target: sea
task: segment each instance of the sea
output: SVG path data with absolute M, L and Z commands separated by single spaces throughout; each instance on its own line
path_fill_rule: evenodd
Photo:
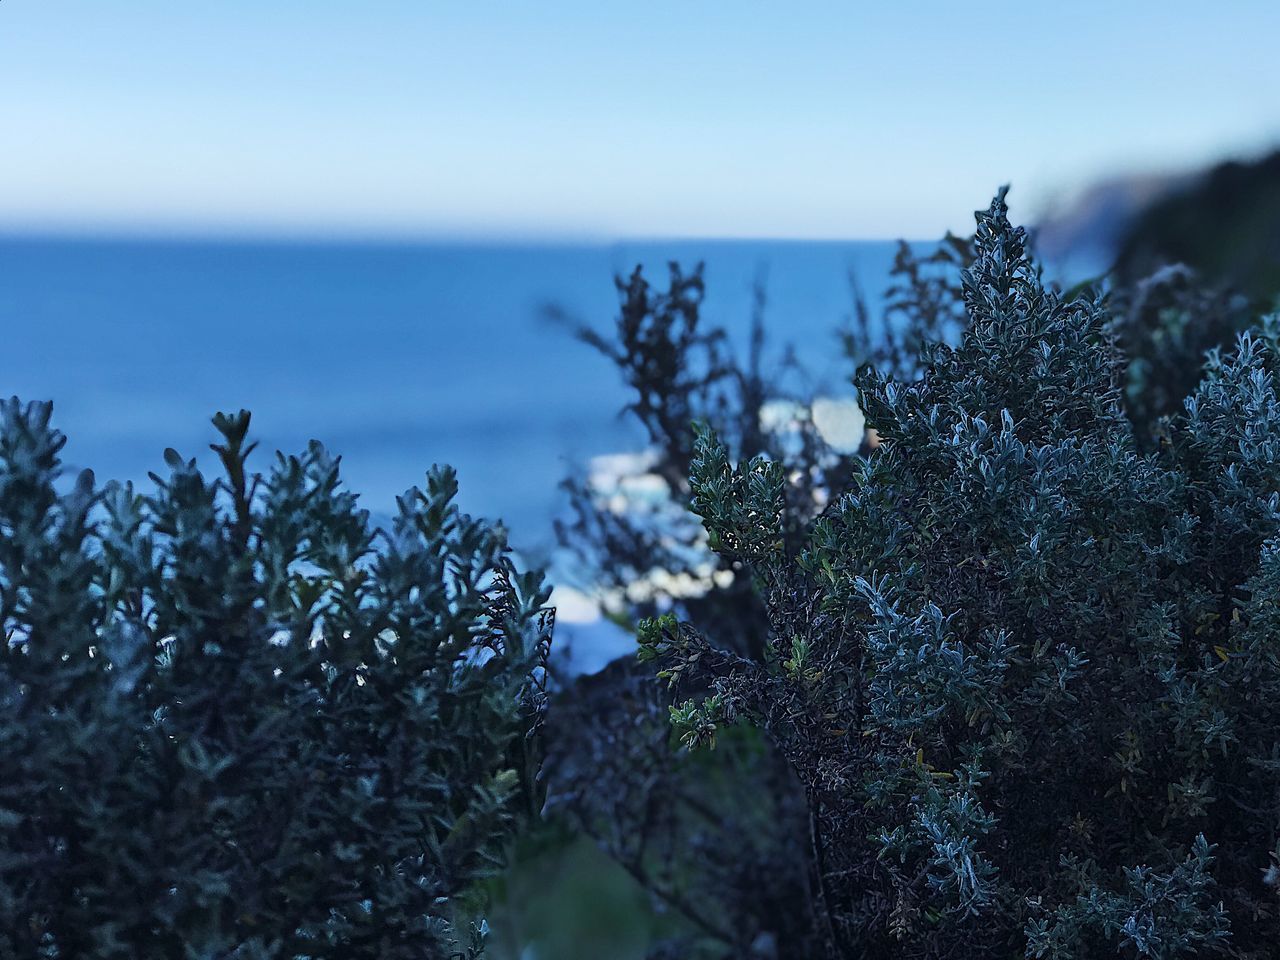
M 792 351 L 805 391 L 851 397 L 850 367 L 839 350 L 836 331 L 852 314 L 852 277 L 875 309 L 888 279 L 896 244 L 886 242 L 658 241 L 602 243 L 312 242 L 11 237 L 0 237 L 0 395 L 53 401 L 55 424 L 69 437 L 63 458 L 70 469 L 92 467 L 100 481 L 110 478 L 146 483 L 168 446 L 211 463 L 212 413 L 249 408 L 263 469 L 274 450 L 299 451 L 314 437 L 341 456 L 346 481 L 376 517 L 390 514 L 397 495 L 422 481 L 432 463 L 451 463 L 458 471 L 464 510 L 505 522 L 514 546 L 532 562 L 557 566 L 552 519 L 564 507 L 559 482 L 601 457 L 643 451 L 644 432 L 621 411 L 630 398 L 611 363 L 575 338 L 565 316 L 607 334 L 616 322 L 619 299 L 614 277 L 641 265 L 657 287 L 664 288 L 668 262 L 705 265 L 704 323 L 726 327 L 734 350 L 745 351 L 757 287 L 765 292 L 766 361 L 776 363 Z

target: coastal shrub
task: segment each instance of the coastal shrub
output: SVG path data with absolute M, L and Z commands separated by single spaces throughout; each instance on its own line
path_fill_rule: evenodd
M 1275 318 L 1209 357 L 1203 378 L 1153 444 L 1138 441 L 1124 402 L 1125 365 L 1105 299 L 1088 291 L 1067 295 L 1045 284 L 1000 196 L 977 219 L 972 261 L 963 272 L 964 331 L 955 342 L 929 345 L 914 371 L 862 369 L 859 397 L 881 442 L 853 463 L 849 482 L 797 546 L 787 524 L 789 469 L 770 455 L 737 456 L 708 427 L 698 431 L 690 463 L 690 500 L 723 564 L 750 580 L 766 614 L 758 657 L 716 642 L 713 631 L 665 614 L 640 624 L 641 660 L 655 663 L 682 699 L 669 710 L 676 735 L 689 747 L 707 747 L 744 726 L 759 731 L 799 779 L 807 814 L 809 900 L 820 956 L 930 958 L 1269 957 L 1280 939 L 1280 619 L 1280 359 Z
M 552 617 L 539 575 L 515 570 L 501 529 L 459 512 L 453 471 L 433 468 L 423 489 L 408 490 L 386 529 L 377 529 L 340 481 L 338 460 L 314 443 L 300 456 L 279 455 L 265 474 L 250 471 L 249 414 L 216 416 L 221 476 L 207 478 L 195 462 L 170 451 L 150 493 L 116 482 L 99 489 L 90 472 L 68 481 L 58 460 L 65 438 L 50 425 L 50 404 L 0 403 L 0 824 L 0 958 L 35 958 L 457 958 L 478 956 L 484 931 L 475 884 L 498 868 L 513 825 L 537 807 L 538 726 Z
M 758 656 L 767 620 L 749 579 L 718 560 L 696 518 L 688 513 L 693 419 L 711 423 L 743 450 L 783 459 L 793 467 L 789 498 L 790 534 L 799 542 L 831 492 L 839 489 L 850 465 L 824 442 L 809 412 L 810 397 L 786 382 L 797 366 L 787 357 L 770 370 L 765 365 L 765 291 L 757 285 L 745 359 L 734 354 L 727 329 L 709 322 L 702 310 L 704 279 L 701 266 L 686 270 L 671 264 L 664 289 L 651 284 L 640 269 L 616 280 L 620 309 L 610 335 L 580 325 L 577 335 L 613 364 L 634 398 L 626 410 L 645 428 L 651 447 L 622 479 L 602 490 L 590 477 L 573 476 L 565 483 L 571 510 L 557 527 L 562 548 L 606 615 L 630 629 L 644 617 L 671 610 L 714 631 L 718 644 Z M 558 693 L 548 723 L 548 812 L 595 841 L 650 894 L 657 909 L 680 918 L 690 935 L 654 944 L 654 957 L 807 957 L 813 942 L 803 850 L 807 827 L 803 794 L 785 759 L 756 732 L 745 729 L 710 756 L 672 749 L 668 712 L 670 697 L 649 668 L 630 657 L 593 676 L 577 678 Z M 630 481 L 658 491 L 657 502 L 617 505 Z M 767 429 L 771 402 L 792 410 L 783 429 Z M 858 342 L 882 342 L 873 334 L 850 336 Z
M 638 619 L 667 609 L 716 624 L 716 641 L 756 653 L 763 613 L 747 578 L 740 578 L 709 549 L 705 532 L 687 512 L 695 422 L 710 426 L 743 457 L 762 455 L 787 464 L 787 534 L 798 543 L 816 517 L 844 488 L 852 466 L 846 450 L 835 449 L 817 423 L 822 400 L 787 344 L 777 364 L 765 364 L 767 295 L 762 283 L 756 284 L 745 359 L 735 355 L 726 326 L 709 324 L 701 312 L 706 285 L 702 263 L 688 269 L 670 262 L 665 291 L 652 284 L 639 266 L 627 277 L 614 277 L 621 304 L 611 332 L 576 322 L 574 334 L 610 362 L 633 398 L 623 410 L 644 428 L 650 445 L 604 487 L 577 473 L 563 483 L 570 510 L 556 521 L 557 538 L 573 576 L 601 603 L 605 615 L 632 628 Z M 949 234 L 924 253 L 901 241 L 894 257 L 882 312 L 873 313 L 852 274 L 853 313 L 832 335 L 853 374 L 863 362 L 915 376 L 923 343 L 955 341 L 965 324 L 959 273 L 972 259 L 971 240 Z M 627 482 L 642 481 L 647 503 L 627 502 Z
M 847 449 L 834 450 L 817 427 L 822 403 L 806 373 L 785 345 L 777 362 L 766 363 L 767 291 L 757 283 L 744 355 L 735 352 L 728 330 L 703 314 L 704 268 L 669 264 L 665 288 L 650 283 L 641 269 L 616 278 L 620 308 L 609 333 L 575 323 L 577 336 L 614 365 L 633 398 L 625 411 L 644 427 L 651 446 L 609 481 L 574 475 L 565 484 L 571 509 L 558 526 L 559 540 L 577 575 L 610 618 L 632 630 L 639 620 L 666 611 L 702 627 L 717 644 L 756 657 L 762 655 L 768 616 L 747 575 L 716 557 L 698 520 L 688 512 L 694 420 L 709 424 L 744 456 L 762 455 L 786 465 L 786 537 L 797 550 L 817 517 L 842 491 L 854 464 Z M 548 728 L 549 813 L 590 837 L 648 892 L 658 911 L 681 918 L 690 934 L 654 943 L 653 956 L 807 958 L 819 950 L 804 852 L 809 826 L 803 790 L 786 760 L 759 732 L 744 727 L 712 754 L 672 749 L 668 712 L 672 699 L 651 668 L 631 658 L 615 662 L 595 676 L 577 678 L 558 693 Z M 949 234 L 934 247 L 897 246 L 882 311 L 872 311 L 852 274 L 853 314 L 832 334 L 853 374 L 860 360 L 915 376 L 922 342 L 956 340 L 965 322 L 959 271 L 972 260 L 972 241 Z M 631 483 L 646 493 L 635 503 L 625 495 Z
M 621 307 L 611 336 L 580 325 L 578 335 L 614 364 L 635 398 L 627 409 L 646 429 L 652 446 L 617 478 L 567 480 L 572 519 L 559 525 L 561 543 L 608 616 L 628 626 L 664 610 L 693 625 L 713 644 L 760 659 L 768 629 L 767 613 L 742 565 L 717 559 L 688 509 L 691 493 L 687 478 L 693 444 L 686 417 L 709 425 L 742 461 L 759 454 L 781 464 L 787 482 L 783 515 L 790 551 L 798 549 L 827 505 L 838 500 L 854 462 L 830 450 L 814 427 L 812 387 L 792 360 L 764 369 L 766 292 L 758 285 L 745 363 L 736 359 L 726 328 L 708 325 L 701 309 L 705 282 L 701 265 L 688 270 L 672 264 L 666 291 L 650 285 L 640 270 L 617 280 Z M 559 696 L 551 740 L 552 811 L 592 837 L 653 895 L 656 905 L 683 915 L 697 936 L 655 946 L 681 955 L 795 957 L 815 956 L 818 933 L 797 839 L 808 831 L 804 797 L 784 757 L 736 727 L 734 748 L 691 756 L 670 748 L 667 717 L 672 697 L 652 684 L 650 666 L 619 661 L 597 676 L 578 679 Z M 1205 354 L 1248 324 L 1245 299 L 1212 288 L 1186 267 L 1170 266 L 1133 285 L 1109 277 L 1107 333 L 1124 355 L 1123 399 L 1136 444 L 1150 449 L 1166 434 L 1162 422 L 1201 379 Z M 956 344 L 969 324 L 962 280 L 975 255 L 973 238 L 948 235 L 932 248 L 899 243 L 880 312 L 872 311 L 852 274 L 853 313 L 836 333 L 851 368 L 861 362 L 906 381 L 919 379 L 930 343 Z M 793 413 L 785 431 L 766 428 L 779 401 Z M 634 504 L 624 494 L 632 482 L 646 493 Z M 663 491 L 658 512 L 649 501 L 656 484 Z M 732 796 L 733 817 L 724 813 L 724 796 Z M 875 435 L 869 433 L 862 454 L 873 448 Z M 717 853 L 733 846 L 734 858 Z

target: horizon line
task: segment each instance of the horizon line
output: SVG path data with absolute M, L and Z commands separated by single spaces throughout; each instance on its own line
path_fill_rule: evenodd
M 27 242 L 51 242 L 274 246 L 347 246 L 394 247 L 398 246 L 519 247 L 609 247 L 631 244 L 738 243 L 803 244 L 922 243 L 937 242 L 940 238 L 927 239 L 900 235 L 829 235 L 672 233 L 608 233 L 549 230 L 543 231 L 521 230 L 501 231 L 396 230 L 256 228 L 233 228 L 215 225 L 183 227 L 0 224 L 0 243 Z

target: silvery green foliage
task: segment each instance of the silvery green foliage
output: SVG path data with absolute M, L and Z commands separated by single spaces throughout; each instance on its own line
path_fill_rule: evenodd
M 665 616 L 641 626 L 642 659 L 657 661 L 671 683 L 698 693 L 671 713 L 686 745 L 713 744 L 724 726 L 744 721 L 765 732 L 804 784 L 812 830 L 808 855 L 823 956 L 928 958 L 1269 957 L 1280 940 L 1280 745 L 1280 540 L 1280 406 L 1272 324 L 1209 361 L 1205 377 L 1153 450 L 1139 445 L 1120 401 L 1124 367 L 1101 299 L 1065 295 L 1044 284 L 1000 195 L 977 219 L 973 261 L 962 279 L 967 328 L 958 344 L 927 350 L 919 380 L 866 369 L 859 381 L 865 409 L 884 442 L 856 466 L 850 487 L 794 550 L 785 533 L 785 473 L 765 456 L 738 462 L 709 429 L 699 432 L 692 462 L 692 502 L 722 557 L 750 573 L 769 613 L 762 658 L 718 648 L 696 628 Z
M 508 560 L 503 531 L 458 512 L 453 471 L 440 467 L 401 498 L 391 529 L 378 532 L 339 481 L 338 462 L 316 443 L 298 457 L 279 456 L 267 474 L 249 473 L 248 414 L 215 417 L 224 475 L 214 480 L 171 450 L 150 494 L 117 483 L 98 490 L 88 473 L 64 490 L 57 456 L 65 438 L 50 426 L 49 404 L 0 403 L 0 618 L 7 641 L 0 652 L 0 958 L 458 958 L 478 955 L 484 930 L 468 893 L 500 863 L 504 842 L 533 799 L 541 678 L 552 623 L 539 575 L 517 572 Z

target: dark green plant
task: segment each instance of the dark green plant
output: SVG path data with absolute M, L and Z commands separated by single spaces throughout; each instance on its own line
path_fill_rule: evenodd
M 693 698 L 671 708 L 676 731 L 688 746 L 712 745 L 725 728 L 744 722 L 763 732 L 803 784 L 810 828 L 807 860 L 822 956 L 934 958 L 1269 957 L 1280 940 L 1280 745 L 1280 539 L 1280 414 L 1274 329 L 1241 336 L 1232 352 L 1211 355 L 1206 375 L 1153 451 L 1138 442 L 1121 400 L 1124 369 L 1104 301 L 1047 288 L 1027 252 L 1025 231 L 1010 226 L 1002 194 L 977 220 L 973 264 L 964 272 L 965 331 L 957 346 L 938 345 L 923 354 L 919 380 L 867 369 L 858 380 L 862 402 L 884 443 L 855 465 L 850 487 L 797 548 L 787 534 L 787 470 L 767 455 L 736 461 L 710 429 L 699 431 L 691 467 L 692 503 L 722 559 L 749 571 L 768 618 L 759 658 L 719 646 L 694 626 L 666 615 L 641 625 L 641 654 Z
M 666 291 L 653 288 L 639 267 L 627 278 L 615 277 L 620 304 L 611 337 L 581 323 L 575 327 L 575 335 L 609 360 L 634 398 L 624 410 L 639 421 L 648 435 L 650 460 L 641 470 L 662 484 L 659 512 L 613 509 L 584 476 L 570 476 L 564 483 L 570 512 L 556 521 L 558 540 L 581 580 L 604 599 L 605 612 L 632 627 L 639 617 L 656 613 L 674 601 L 697 609 L 708 591 L 736 597 L 734 615 L 720 618 L 723 641 L 734 643 L 756 632 L 739 626 L 760 618 L 748 585 L 734 582 L 730 571 L 722 571 L 721 585 L 713 586 L 716 558 L 706 547 L 704 533 L 686 512 L 693 420 L 712 423 L 744 449 L 757 453 L 771 448 L 769 435 L 760 427 L 763 406 L 777 395 L 774 380 L 762 370 L 764 291 L 758 286 L 746 363 L 735 358 L 725 327 L 708 324 L 702 313 L 704 282 L 702 264 L 688 270 L 671 263 Z M 820 473 L 817 435 L 810 427 L 797 437 L 810 459 L 813 473 Z M 657 575 L 664 581 L 681 580 L 695 587 L 679 598 L 658 584 L 651 590 L 636 589 Z
M 803 372 L 786 351 L 776 368 L 764 369 L 766 293 L 757 285 L 745 362 L 735 357 L 726 328 L 709 325 L 702 313 L 703 270 L 670 266 L 667 290 L 653 289 L 640 271 L 616 280 L 621 303 L 612 338 L 583 327 L 577 334 L 611 361 L 636 398 L 627 409 L 645 425 L 652 445 L 646 469 L 665 486 L 664 509 L 655 524 L 651 507 L 622 511 L 581 477 L 567 481 L 572 515 L 558 527 L 562 542 L 591 586 L 607 594 L 606 612 L 628 625 L 665 609 L 701 626 L 722 646 L 759 657 L 768 619 L 747 575 L 733 559 L 718 562 L 695 518 L 687 514 L 693 419 L 708 423 L 747 455 L 761 454 L 787 464 L 786 536 L 794 549 L 803 543 L 816 516 L 842 490 L 854 462 L 828 448 L 811 417 Z M 745 730 L 709 757 L 673 750 L 667 713 L 671 699 L 646 666 L 616 662 L 596 677 L 582 678 L 559 695 L 549 728 L 550 810 L 593 838 L 652 894 L 658 907 L 682 916 L 697 936 L 657 946 L 683 956 L 803 958 L 818 949 L 804 849 L 809 827 L 799 786 L 785 760 L 753 731 Z M 839 336 L 850 358 L 876 361 L 915 376 L 923 344 L 958 338 L 965 313 L 959 299 L 960 269 L 971 260 L 970 241 L 951 236 L 922 253 L 903 243 L 897 252 L 883 314 L 874 314 L 853 283 L 855 312 Z M 768 406 L 780 400 L 799 414 L 782 432 L 765 428 Z M 663 589 L 674 580 L 687 591 Z
M 0 958 L 440 958 L 477 956 L 484 929 L 470 891 L 498 866 L 513 825 L 538 804 L 536 728 L 552 618 L 539 576 L 512 567 L 503 531 L 458 512 L 453 471 L 440 467 L 402 497 L 390 529 L 377 531 L 339 480 L 338 462 L 315 443 L 298 457 L 279 456 L 267 474 L 249 472 L 248 413 L 215 417 L 223 475 L 213 480 L 172 450 L 150 495 L 116 483 L 99 490 L 88 472 L 67 486 L 58 465 L 64 437 L 50 426 L 50 405 L 0 403 L 0 705 Z
M 655 946 L 655 956 L 802 957 L 812 920 L 792 907 L 805 902 L 803 863 L 791 855 L 804 833 L 803 805 L 793 777 L 776 753 L 750 731 L 712 757 L 690 757 L 672 749 L 665 689 L 633 661 L 615 663 L 597 676 L 580 678 L 558 695 L 548 725 L 548 811 L 592 839 L 649 892 L 658 908 L 677 916 L 693 935 Z M 664 485 L 660 510 L 616 511 L 584 477 L 567 480 L 571 516 L 557 526 L 561 542 L 590 587 L 608 595 L 605 612 L 631 628 L 639 618 L 672 607 L 700 622 L 714 622 L 719 641 L 732 646 L 757 639 L 764 614 L 746 579 L 718 564 L 698 523 L 687 512 L 692 419 L 708 420 L 747 449 L 782 451 L 761 424 L 765 402 L 785 395 L 777 381 L 792 365 L 787 359 L 774 377 L 762 370 L 764 291 L 758 287 L 746 362 L 734 357 L 725 328 L 708 324 L 701 311 L 702 268 L 685 271 L 671 264 L 666 291 L 653 289 L 640 271 L 617 281 L 621 302 L 612 340 L 585 327 L 578 336 L 608 358 L 636 397 L 627 410 L 645 426 L 652 445 L 646 471 Z M 813 491 L 829 482 L 826 471 L 843 469 L 808 422 L 788 436 L 798 468 L 792 491 L 797 517 L 816 514 Z M 675 581 L 691 589 L 678 593 L 664 588 Z M 739 798 L 730 813 L 723 809 L 727 797 Z

